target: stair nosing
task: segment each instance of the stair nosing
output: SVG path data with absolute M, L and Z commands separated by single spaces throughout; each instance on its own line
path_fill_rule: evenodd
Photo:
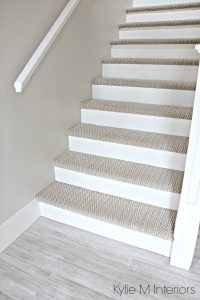
M 149 27 L 161 27 L 186 26 L 195 26 L 200 25 L 200 19 L 194 19 L 192 20 L 180 20 L 162 21 L 142 22 L 130 22 L 124 23 L 119 25 L 119 29 L 125 29 Z
M 193 109 L 190 107 L 174 106 L 170 105 L 152 104 L 147 103 L 131 102 L 123 102 L 112 100 L 106 101 L 108 100 L 94 99 L 90 99 L 81 103 L 81 109 L 100 110 L 100 106 L 102 111 L 121 113 L 134 114 L 150 116 L 164 118 L 170 118 L 174 119 L 187 120 L 191 122 Z M 180 115 L 169 113 L 169 111 L 177 110 L 180 114 L 180 110 L 183 110 L 186 109 L 190 111 L 180 116 Z M 154 113 L 150 110 L 154 107 Z M 160 110 L 161 108 L 162 112 L 161 114 Z M 96 104 L 98 105 L 93 105 Z
M 146 188 L 157 190 L 161 192 L 165 192 L 177 194 L 181 193 L 184 172 L 181 171 L 152 166 L 144 164 L 126 161 L 89 154 L 77 152 L 70 151 L 66 151 L 54 159 L 54 167 L 56 167 L 96 177 L 99 177 L 114 181 L 121 182 L 138 186 L 142 186 Z
M 101 77 L 97 77 L 92 81 L 92 85 L 112 86 L 129 87 L 153 88 L 159 89 L 163 89 L 182 90 L 195 91 L 196 87 L 196 83 L 194 82 L 175 81 L 163 80 L 151 80 L 133 79 L 115 78 Z
M 164 5 L 153 6 L 149 6 L 133 8 L 127 9 L 126 12 L 128 14 L 130 14 L 142 12 L 161 11 L 173 10 L 190 9 L 200 9 L 200 3 L 198 2 L 193 2 L 191 3 L 172 4 Z
M 180 154 L 186 155 L 187 151 L 188 144 L 189 138 L 172 135 L 141 131 L 139 130 L 135 130 L 120 128 L 111 127 L 98 125 L 88 124 L 81 124 L 69 129 L 66 133 L 68 136 L 77 138 L 88 139 L 101 142 L 104 142 L 129 146 L 154 150 L 158 151 L 162 151 Z M 106 134 L 96 134 L 96 136 L 94 132 L 95 128 L 98 132 L 102 132 L 106 131 Z M 85 133 L 79 133 L 83 129 L 89 130 Z M 92 133 L 88 133 L 90 129 L 94 131 Z M 121 137 L 123 133 L 123 139 Z M 145 138 L 148 137 L 148 139 Z
M 199 66 L 199 60 L 191 59 L 163 59 L 145 58 L 106 58 L 102 59 L 102 64 L 140 64 L 159 65 L 175 65 L 182 66 L 180 65 L 189 66 Z
M 177 212 L 174 210 L 155 206 L 127 199 L 93 191 L 83 188 L 59 182 L 53 181 L 36 196 L 38 201 L 55 207 L 97 220 L 118 226 L 128 230 L 138 231 L 138 232 L 166 240 L 172 240 L 173 238 L 175 224 Z M 152 222 L 152 217 L 154 216 L 155 220 L 156 221 Z M 142 210 L 144 213 L 141 215 Z
M 117 39 L 119 40 L 114 40 L 110 42 L 111 46 L 124 45 L 143 45 L 147 44 L 156 45 L 194 45 L 200 44 L 200 39 Z

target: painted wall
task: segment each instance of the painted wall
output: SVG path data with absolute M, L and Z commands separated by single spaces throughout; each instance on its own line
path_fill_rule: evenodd
M 91 79 L 101 74 L 101 58 L 110 55 L 109 41 L 118 37 L 118 31 L 117 24 L 125 21 L 125 9 L 131 6 L 133 0 L 83 0 L 63 30 L 39 67 L 34 76 L 22 94 L 15 94 L 13 84 L 20 71 L 66 4 L 67 0 L 0 0 L 0 142 L 0 225 L 28 202 L 32 200 L 37 193 L 54 178 L 52 163 L 53 158 L 67 147 L 67 139 L 65 133 L 67 129 L 80 122 L 80 102 L 91 97 Z

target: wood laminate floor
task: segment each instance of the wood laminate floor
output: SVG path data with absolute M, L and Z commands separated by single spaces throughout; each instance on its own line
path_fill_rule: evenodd
M 79 300 L 136 299 L 140 300 L 147 299 L 200 299 L 200 236 L 199 236 L 194 259 L 190 272 L 171 267 L 167 258 L 144 250 L 133 247 L 99 236 L 68 226 L 42 218 L 40 218 L 37 222 L 0 255 L 0 300 L 16 300 L 20 299 L 27 300 L 31 299 L 36 300 L 66 300 L 74 299 Z M 175 293 L 169 294 L 163 294 L 163 289 L 164 285 L 168 287 L 168 293 L 172 288 L 179 287 L 179 292 L 184 293 L 188 286 L 188 294 L 183 295 Z M 119 295 L 119 288 L 123 288 L 125 284 L 132 288 L 131 292 L 134 292 L 133 286 L 136 290 L 136 294 Z M 154 293 L 154 283 L 158 289 L 158 293 Z M 194 286 L 195 294 L 191 291 Z M 142 293 L 147 289 L 147 294 Z M 113 284 L 116 287 L 115 292 Z

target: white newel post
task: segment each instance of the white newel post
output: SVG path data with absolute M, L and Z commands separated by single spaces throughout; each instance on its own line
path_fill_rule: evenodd
M 200 70 L 199 68 L 197 83 L 194 105 L 193 116 L 192 120 L 190 138 L 187 157 L 186 164 L 182 193 L 176 222 L 174 240 L 171 257 L 171 265 L 188 270 L 190 268 L 192 261 L 196 244 L 199 229 L 200 217 Z M 200 45 L 196 45 L 196 49 L 200 54 Z

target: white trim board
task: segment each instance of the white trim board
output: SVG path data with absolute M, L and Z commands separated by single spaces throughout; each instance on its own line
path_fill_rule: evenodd
M 180 204 L 177 216 L 175 229 L 174 236 L 174 244 L 172 252 L 171 264 L 178 267 L 189 270 L 193 257 L 197 240 L 197 236 L 199 231 L 200 215 L 200 182 L 199 178 L 200 160 L 200 124 L 199 120 L 200 108 L 200 104 L 199 100 L 200 94 L 200 70 L 199 70 L 195 97 L 193 115 L 190 138 L 187 155 L 185 172 L 182 191 Z M 197 52 L 200 53 L 199 44 L 196 48 Z
M 147 250 L 155 252 L 165 256 L 170 257 L 172 244 L 172 241 L 165 240 L 142 233 L 117 226 L 84 216 L 50 205 L 40 202 L 40 208 L 41 216 L 48 218 L 55 221 L 75 227 L 100 235 L 134 246 Z
M 33 200 L 27 204 L 21 209 L 13 216 L 0 226 L 0 253 L 4 250 L 27 229 L 40 217 L 39 202 L 35 199 Z

